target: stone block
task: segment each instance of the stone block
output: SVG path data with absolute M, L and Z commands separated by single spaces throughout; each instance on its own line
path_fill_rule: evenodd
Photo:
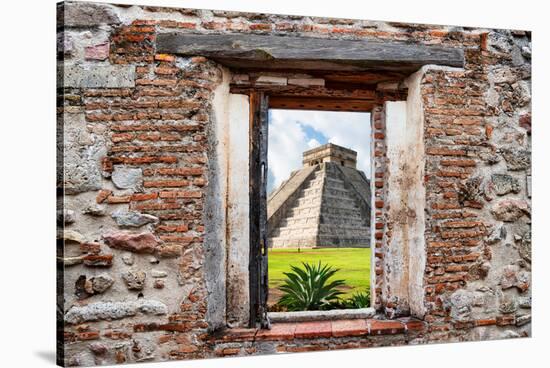
M 514 193 L 518 193 L 520 189 L 519 181 L 515 178 L 510 175 L 506 174 L 492 174 L 491 177 L 491 189 L 498 195 L 504 195 L 512 192 Z
M 115 165 L 111 178 L 115 186 L 119 189 L 131 189 L 137 191 L 141 190 L 143 182 L 142 175 L 142 169 L 138 168 L 131 168 Z
M 89 46 L 84 48 L 85 59 L 90 60 L 104 60 L 108 59 L 109 55 L 109 43 L 103 43 L 97 45 Z
M 144 285 L 146 277 L 146 273 L 142 271 L 136 270 L 130 270 L 122 274 L 122 277 L 126 285 L 129 290 L 142 290 L 144 287 Z
M 499 202 L 495 204 L 491 210 L 491 212 L 496 219 L 501 221 L 508 222 L 512 222 L 516 221 L 525 215 L 530 217 L 531 213 L 530 206 L 526 201 L 520 200 L 511 199 L 507 199 Z
M 113 25 L 120 24 L 121 22 L 118 16 L 112 7 L 113 6 L 108 4 L 92 3 L 70 2 L 65 2 L 63 5 L 63 18 L 62 16 L 63 23 L 58 26 L 75 27 L 85 27 L 105 25 Z
M 59 154 L 63 156 L 63 170 L 58 170 L 63 176 L 58 178 L 58 185 L 63 185 L 66 194 L 75 194 L 88 191 L 92 191 L 101 189 L 102 182 L 101 167 L 101 158 L 105 156 L 107 152 L 105 140 L 103 136 L 91 134 L 87 131 L 84 114 L 66 114 L 63 115 L 63 124 L 58 134 L 63 135 L 57 139 L 63 145 L 58 145 Z
M 154 300 L 142 299 L 138 301 L 118 302 L 99 302 L 93 303 L 83 306 L 74 306 L 67 311 L 64 318 L 65 322 L 71 324 L 77 324 L 90 321 L 111 320 L 116 320 L 137 315 L 139 313 L 150 315 L 165 315 L 168 311 L 167 307 L 164 303 Z
M 111 248 L 125 250 L 138 253 L 154 253 L 160 242 L 151 232 L 145 232 L 137 234 L 124 231 L 118 232 L 111 232 L 103 235 L 106 244 L 110 246 Z
M 113 65 L 81 64 L 65 64 L 63 68 L 59 68 L 59 72 L 64 74 L 59 76 L 59 80 L 63 80 L 63 86 L 67 88 L 129 88 L 135 86 L 135 67 L 128 65 Z
M 111 216 L 116 222 L 118 226 L 123 227 L 139 227 L 143 226 L 147 224 L 155 224 L 159 222 L 158 218 L 152 215 L 142 213 L 133 211 L 115 211 Z

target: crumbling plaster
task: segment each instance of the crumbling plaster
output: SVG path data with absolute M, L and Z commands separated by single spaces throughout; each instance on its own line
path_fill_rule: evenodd
M 231 71 L 222 67 L 222 81 L 214 91 L 213 106 L 213 113 L 215 117 L 214 136 L 219 138 L 212 142 L 214 159 L 210 162 L 219 169 L 211 172 L 211 182 L 215 185 L 207 194 L 206 199 L 209 209 L 208 223 L 216 230 L 210 236 L 216 238 L 219 244 L 207 256 L 208 267 L 207 276 L 209 315 L 213 326 L 223 327 L 227 325 L 244 327 L 248 322 L 249 305 L 248 274 L 249 250 L 249 222 L 248 218 L 249 204 L 248 182 L 249 178 L 248 162 L 249 154 L 249 109 L 248 96 L 229 93 L 229 84 L 231 80 Z

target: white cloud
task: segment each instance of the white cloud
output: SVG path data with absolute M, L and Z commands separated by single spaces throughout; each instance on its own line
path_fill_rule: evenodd
M 321 145 L 321 143 L 317 140 L 313 138 L 314 139 L 310 139 L 307 144 L 309 149 L 313 149 L 314 148 Z
M 316 147 L 326 141 L 353 149 L 358 152 L 358 169 L 364 171 L 368 178 L 370 174 L 370 114 L 366 113 L 289 110 L 271 110 L 269 130 L 268 164 L 273 180 L 268 190 L 277 187 L 282 181 L 287 179 L 292 171 L 299 169 L 302 165 L 302 151 Z M 321 143 L 318 139 L 324 139 Z

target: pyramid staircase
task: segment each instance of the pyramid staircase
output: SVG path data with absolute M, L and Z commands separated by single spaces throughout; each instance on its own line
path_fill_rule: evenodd
M 361 172 L 351 168 L 353 176 L 349 169 L 333 162 L 324 162 L 314 166 L 309 175 L 301 175 L 305 178 L 301 184 L 296 186 L 294 196 L 288 196 L 287 203 L 280 207 L 278 215 L 268 219 L 268 245 L 274 248 L 307 247 L 368 247 L 370 242 L 370 213 L 369 198 L 365 198 L 365 191 L 369 192 L 368 181 Z

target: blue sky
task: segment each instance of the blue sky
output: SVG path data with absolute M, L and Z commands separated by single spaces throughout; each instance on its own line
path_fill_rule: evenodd
M 293 110 L 280 110 L 270 110 L 269 121 L 268 164 L 269 168 L 268 175 L 268 193 L 289 177 L 291 172 L 302 167 L 302 152 L 329 142 L 353 149 L 358 152 L 358 168 L 370 176 L 370 114 L 353 112 L 336 112 Z

